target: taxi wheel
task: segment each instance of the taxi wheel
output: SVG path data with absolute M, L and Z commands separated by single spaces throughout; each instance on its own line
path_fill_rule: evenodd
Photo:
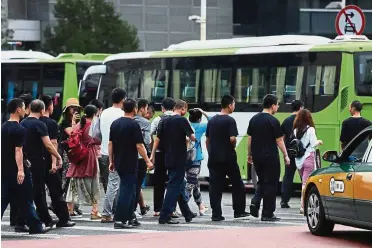
M 309 191 L 306 196 L 305 203 L 305 215 L 307 219 L 308 228 L 312 234 L 320 236 L 326 236 L 331 234 L 334 228 L 334 223 L 326 219 L 325 215 L 325 211 L 322 203 L 321 198 L 317 189 L 314 185 Z

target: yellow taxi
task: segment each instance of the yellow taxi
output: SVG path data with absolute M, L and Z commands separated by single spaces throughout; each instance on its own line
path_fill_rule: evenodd
M 335 151 L 328 151 L 324 153 L 323 160 L 331 162 L 329 167 L 318 169 L 311 174 L 304 189 L 304 215 L 306 216 L 308 227 L 312 234 L 316 235 L 325 236 L 331 234 L 335 224 L 340 224 L 365 229 L 372 230 L 372 127 L 368 127 L 361 132 L 339 153 Z

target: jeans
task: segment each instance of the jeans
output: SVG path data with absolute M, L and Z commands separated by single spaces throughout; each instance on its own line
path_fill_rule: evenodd
M 231 181 L 232 187 L 232 197 L 234 214 L 240 214 L 245 212 L 246 202 L 245 192 L 245 188 L 242 180 L 240 172 L 239 167 L 236 161 L 228 161 L 224 163 L 216 163 L 210 162 L 208 166 L 209 166 L 210 179 L 209 190 L 210 203 L 212 210 L 212 217 L 218 217 L 222 216 L 222 212 L 221 205 L 222 195 L 224 187 L 224 182 L 227 175 Z
M 260 207 L 261 201 L 263 198 L 263 204 L 262 217 L 272 217 L 275 211 L 276 207 L 276 194 L 279 180 L 280 176 L 280 164 L 279 155 L 275 155 L 262 158 L 253 158 L 255 168 L 258 178 L 257 188 L 254 196 L 251 201 L 251 204 L 255 206 L 258 210 Z
M 133 218 L 133 208 L 136 196 L 136 187 L 137 177 L 136 173 L 119 173 L 120 180 L 120 184 L 117 205 L 117 209 L 115 213 L 115 221 L 125 223 L 132 220 Z
M 118 172 L 115 170 L 114 172 L 110 172 L 108 179 L 108 184 L 106 193 L 103 205 L 103 210 L 102 214 L 103 216 L 112 217 L 113 213 L 115 212 L 114 209 L 116 209 L 116 204 L 118 196 L 118 192 L 120 184 L 120 178 Z
M 108 184 L 109 170 L 109 157 L 105 155 L 102 155 L 102 156 L 98 158 L 100 173 L 100 181 L 102 182 L 105 193 L 106 193 Z
M 282 193 L 281 200 L 281 204 L 287 204 L 290 200 L 292 193 L 292 189 L 294 177 L 295 173 L 297 169 L 296 166 L 294 158 L 289 161 L 291 162 L 289 166 L 285 166 L 285 173 L 283 179 L 281 191 Z
M 146 161 L 145 163 L 144 159 L 138 159 L 138 171 L 136 185 L 136 196 L 134 204 L 134 211 L 136 211 L 138 203 L 139 203 L 140 191 L 141 193 L 142 184 L 146 174 L 147 168 Z
M 165 162 L 164 153 L 162 152 L 156 152 L 155 157 L 155 163 L 154 168 L 155 166 L 154 175 L 154 187 L 153 196 L 154 208 L 154 212 L 160 212 L 164 199 L 164 195 L 166 187 L 167 175 L 167 171 L 165 167 Z
M 190 209 L 185 198 L 185 183 L 184 179 L 185 175 L 185 166 L 180 165 L 176 168 L 168 170 L 169 180 L 166 193 L 163 204 L 160 214 L 159 221 L 166 221 L 170 220 L 172 214 L 176 207 L 177 201 L 178 201 L 179 206 L 182 213 L 185 218 L 190 218 L 193 214 Z
M 16 174 L 6 177 L 2 174 L 1 187 L 1 217 L 2 217 L 11 200 L 19 207 L 19 214 L 18 218 L 22 220 L 26 220 L 26 224 L 30 227 L 30 231 L 38 232 L 42 230 L 42 224 L 35 210 L 33 203 L 33 191 L 32 176 L 30 172 L 29 168 L 24 168 L 25 177 L 24 182 L 20 185 L 17 183 Z

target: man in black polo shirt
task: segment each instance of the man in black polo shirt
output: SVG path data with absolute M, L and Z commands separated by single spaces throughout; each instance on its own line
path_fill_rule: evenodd
M 62 161 L 61 157 L 56 149 L 53 145 L 48 135 L 47 126 L 43 122 L 39 120 L 45 110 L 45 104 L 40 100 L 33 100 L 30 105 L 31 114 L 20 123 L 25 128 L 27 133 L 24 146 L 24 153 L 31 163 L 32 178 L 33 184 L 34 199 L 39 217 L 48 227 L 53 227 L 58 221 L 52 219 L 48 211 L 48 208 L 46 203 L 45 182 L 45 154 L 44 149 L 46 148 L 49 153 L 57 158 L 57 163 L 52 166 L 50 173 L 56 173 L 57 167 L 62 165 Z
M 44 153 L 45 182 L 49 190 L 52 204 L 53 211 L 57 216 L 59 220 L 56 226 L 59 227 L 71 227 L 75 225 L 75 223 L 69 221 L 69 214 L 67 204 L 63 197 L 62 181 L 59 173 L 51 173 L 50 171 L 53 167 L 57 167 L 56 164 L 57 163 L 56 158 L 49 153 L 45 148 Z M 46 125 L 49 137 L 54 146 L 58 151 L 58 144 L 57 140 L 59 131 L 58 125 L 56 121 L 50 118 L 53 113 L 53 101 L 51 97 L 46 95 L 41 95 L 40 98 L 43 102 L 46 108 L 44 113 L 39 119 Z
M 283 138 L 283 134 L 280 126 L 280 122 L 273 116 L 277 112 L 279 107 L 278 98 L 274 95 L 269 94 L 264 97 L 263 102 L 263 111 L 253 116 L 249 123 L 248 130 L 248 162 L 253 164 L 257 174 L 258 178 L 257 188 L 254 196 L 251 201 L 250 212 L 252 216 L 257 217 L 262 198 L 263 198 L 263 207 L 261 221 L 276 221 L 281 220 L 274 215 L 276 207 L 276 194 L 280 176 L 280 163 L 278 150 L 278 146 L 284 155 L 285 162 L 288 166 L 291 163 L 287 153 Z
M 188 205 L 183 196 L 182 191 L 185 192 L 184 181 L 187 164 L 187 154 L 186 137 L 190 137 L 190 140 L 195 141 L 195 137 L 192 129 L 187 119 L 183 117 L 187 112 L 187 103 L 181 100 L 177 100 L 174 109 L 174 115 L 164 118 L 159 124 L 157 135 L 154 143 L 153 152 L 154 153 L 159 146 L 160 141 L 164 153 L 165 163 L 165 167 L 168 171 L 169 182 L 168 183 L 166 192 L 159 219 L 159 224 L 179 224 L 179 221 L 173 221 L 171 217 L 176 207 L 177 199 L 181 212 L 185 218 L 186 222 L 190 222 L 196 215 L 191 212 Z
M 290 158 L 290 165 L 285 167 L 285 173 L 283 178 L 282 187 L 281 208 L 290 208 L 288 203 L 291 197 L 292 192 L 292 188 L 294 176 L 297 169 L 295 162 L 295 158 Z M 291 105 L 293 111 L 292 115 L 285 119 L 282 124 L 281 128 L 284 135 L 284 141 L 287 149 L 288 149 L 293 131 L 293 124 L 299 110 L 303 109 L 304 103 L 300 100 L 294 100 Z
M 133 208 L 136 198 L 136 187 L 138 168 L 138 152 L 145 161 L 148 169 L 152 169 L 153 165 L 149 158 L 148 158 L 140 126 L 134 119 L 137 112 L 137 102 L 133 99 L 126 99 L 124 102 L 124 116 L 114 121 L 111 126 L 110 131 L 108 148 L 109 158 L 109 167 L 110 171 L 117 171 L 120 178 L 119 192 L 114 220 L 115 219 L 114 229 L 131 228 L 140 224 L 135 218 Z
M 25 115 L 25 106 L 23 101 L 18 98 L 13 98 L 8 104 L 8 112 L 10 116 L 9 120 L 2 125 L 1 132 L 1 154 L 2 152 L 1 161 L 1 218 L 11 200 L 20 208 L 18 217 L 22 220 L 26 220 L 29 230 L 26 230 L 31 234 L 45 233 L 49 229 L 43 229 L 42 224 L 34 208 L 33 203 L 32 178 L 27 164 L 23 154 L 23 145 L 26 133 L 26 131 L 19 123 L 20 119 Z
M 211 118 L 208 122 L 206 131 L 208 154 L 209 154 L 208 165 L 210 177 L 210 186 L 209 190 L 210 202 L 212 210 L 212 221 L 222 221 L 225 219 L 222 215 L 221 202 L 224 184 L 221 182 L 224 182 L 227 175 L 231 181 L 232 187 L 233 206 L 234 212 L 234 218 L 241 218 L 249 216 L 249 213 L 245 213 L 246 201 L 243 182 L 241 178 L 239 167 L 237 161 L 237 157 L 235 149 L 237 141 L 238 132 L 236 123 L 234 118 L 228 115 L 232 114 L 235 108 L 235 99 L 230 95 L 224 95 L 221 100 L 221 112 L 217 115 Z
M 349 109 L 351 116 L 351 117 L 343 121 L 340 139 L 342 149 L 360 132 L 367 127 L 372 125 L 370 121 L 366 119 L 361 116 L 361 112 L 363 108 L 363 104 L 361 102 L 357 101 L 353 101 L 350 105 Z

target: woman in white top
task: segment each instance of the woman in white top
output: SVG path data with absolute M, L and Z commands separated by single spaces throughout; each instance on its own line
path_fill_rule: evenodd
M 303 190 L 309 177 L 312 172 L 316 169 L 315 158 L 315 151 L 317 146 L 323 144 L 322 140 L 318 140 L 316 135 L 314 122 L 313 121 L 310 111 L 306 109 L 301 109 L 298 113 L 294 122 L 294 133 L 297 138 L 299 138 L 303 146 L 306 150 L 304 156 L 295 159 L 296 166 L 302 179 L 302 188 Z M 303 213 L 303 198 L 301 194 L 301 207 L 300 212 Z

